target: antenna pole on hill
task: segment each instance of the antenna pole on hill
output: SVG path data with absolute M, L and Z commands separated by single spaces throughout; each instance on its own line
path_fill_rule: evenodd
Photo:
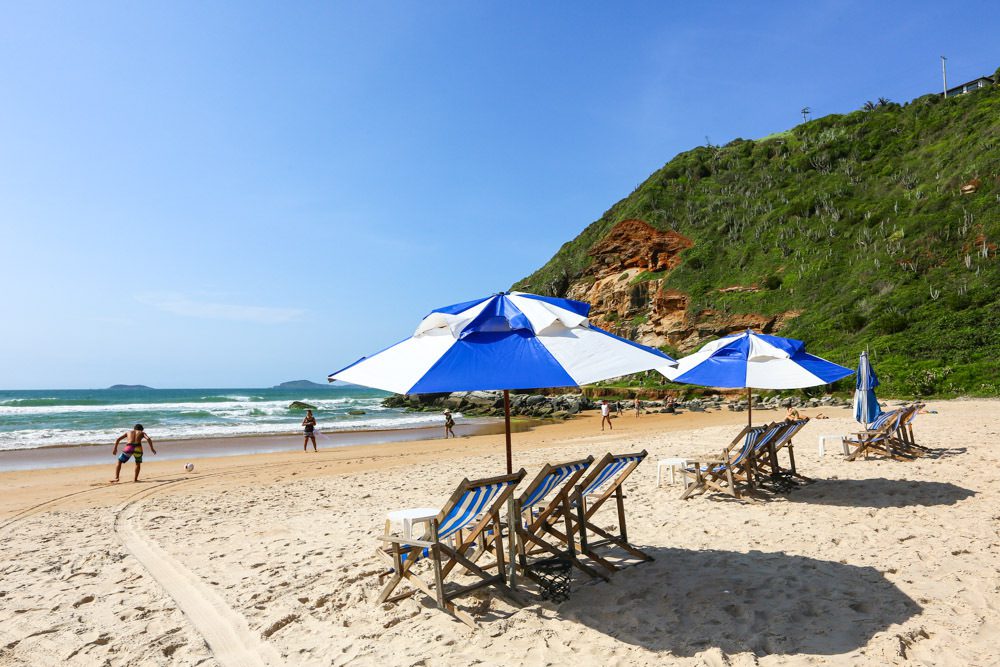
M 946 56 L 940 56 L 942 69 L 943 87 L 943 94 L 944 98 L 947 98 L 947 88 L 946 65 Z

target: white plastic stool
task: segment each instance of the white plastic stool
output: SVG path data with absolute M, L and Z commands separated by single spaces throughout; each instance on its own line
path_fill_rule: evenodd
M 675 484 L 675 471 L 677 467 L 682 467 L 688 464 L 688 460 L 684 458 L 668 458 L 657 461 L 657 487 L 661 486 L 661 476 L 663 467 L 669 467 L 669 476 L 671 485 Z
M 387 512 L 386 517 L 385 534 L 389 536 L 392 522 L 402 522 L 402 537 L 409 539 L 413 538 L 412 530 L 415 523 L 427 522 L 436 517 L 440 510 L 437 508 L 424 507 L 420 508 L 412 508 Z
M 825 442 L 828 440 L 835 440 L 840 441 L 844 455 L 849 455 L 850 451 L 848 445 L 844 440 L 844 436 L 841 434 L 830 434 L 826 435 L 819 435 L 818 452 L 820 456 L 825 456 Z

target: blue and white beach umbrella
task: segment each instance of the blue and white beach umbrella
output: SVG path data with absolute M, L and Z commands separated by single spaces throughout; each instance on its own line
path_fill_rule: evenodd
M 404 394 L 484 390 L 505 390 L 573 386 L 652 369 L 677 363 L 662 352 L 621 338 L 590 324 L 588 320 L 590 305 L 583 302 L 516 292 L 510 292 L 436 309 L 423 319 L 412 336 L 374 355 L 363 358 L 328 377 L 330 381 L 339 380 Z M 510 458 L 508 429 L 508 468 Z
M 862 424 L 866 425 L 874 421 L 882 412 L 874 390 L 880 384 L 877 376 L 871 366 L 866 352 L 861 352 L 856 380 L 856 388 L 853 405 L 855 419 Z
M 713 387 L 758 389 L 779 389 L 802 388 L 830 383 L 852 374 L 852 370 L 807 353 L 803 341 L 756 333 L 749 330 L 707 343 L 698 351 L 679 360 L 675 368 L 665 366 L 657 369 L 671 381 Z

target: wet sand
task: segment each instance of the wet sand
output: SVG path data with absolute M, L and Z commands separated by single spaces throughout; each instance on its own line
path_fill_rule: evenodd
M 146 445 L 144 463 L 182 459 L 186 461 L 194 461 L 208 457 L 225 457 L 302 450 L 304 437 L 299 434 L 225 437 L 172 440 L 153 440 L 158 453 L 154 456 Z M 0 473 L 10 471 L 83 466 L 114 463 L 113 443 L 98 445 L 56 446 L 22 450 L 0 451 Z M 317 447 L 324 449 L 383 443 L 440 439 L 443 426 L 413 428 L 376 430 L 317 432 Z M 503 422 L 494 418 L 465 419 L 456 425 L 455 432 L 458 437 L 503 433 Z M 537 420 L 516 419 L 512 421 L 512 432 L 523 431 L 543 422 Z

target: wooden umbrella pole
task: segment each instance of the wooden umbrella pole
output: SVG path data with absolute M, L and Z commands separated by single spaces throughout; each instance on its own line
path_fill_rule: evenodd
M 751 388 L 747 386 L 748 408 L 748 426 L 752 428 L 752 407 Z
M 512 462 L 511 439 L 510 406 L 509 390 L 503 390 L 504 400 L 505 431 L 506 441 L 506 456 L 507 474 L 512 474 Z

